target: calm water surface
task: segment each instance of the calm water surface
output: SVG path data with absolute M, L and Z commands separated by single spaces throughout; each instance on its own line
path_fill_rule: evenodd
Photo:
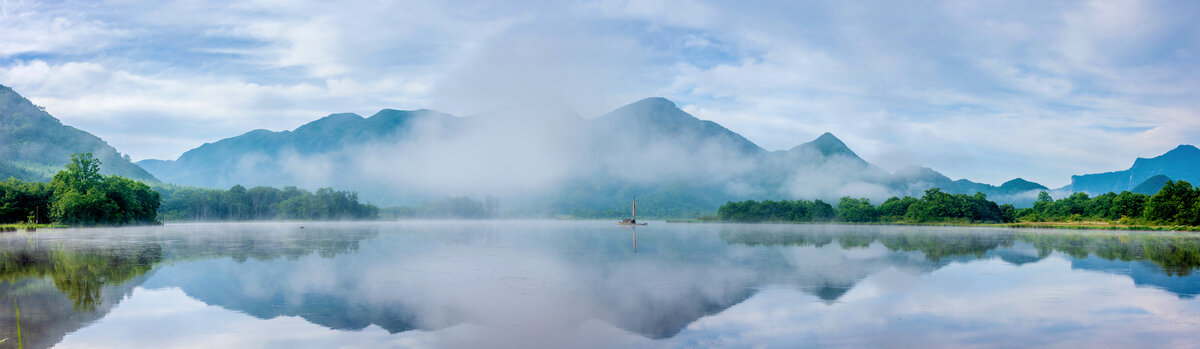
M 617 228 L 613 222 L 541 221 L 482 221 L 470 222 L 184 224 L 142 228 L 78 229 L 0 234 L 0 347 L 83 347 L 156 348 L 179 347 L 785 347 L 1200 347 L 1200 234 L 1085 232 L 939 227 L 680 224 L 655 223 L 632 230 Z

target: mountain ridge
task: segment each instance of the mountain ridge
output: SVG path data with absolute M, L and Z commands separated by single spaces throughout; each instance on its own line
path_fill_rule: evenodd
M 71 153 L 92 153 L 94 157 L 101 161 L 101 172 L 105 174 L 113 174 L 136 179 L 156 181 L 154 176 L 129 160 L 101 138 L 63 123 L 7 86 L 0 85 L 0 181 L 11 176 L 22 180 L 47 181 L 70 160 Z
M 421 188 L 446 184 L 421 175 L 436 172 L 442 177 L 471 177 L 458 174 L 469 168 L 481 182 L 499 184 L 470 192 L 461 185 L 450 186 L 443 195 L 492 195 L 485 189 L 503 185 L 506 180 L 495 177 L 498 171 L 509 181 L 528 181 L 517 202 L 521 205 L 539 202 L 547 210 L 564 213 L 573 209 L 602 210 L 620 209 L 636 196 L 648 206 L 672 206 L 679 215 L 712 210 L 728 200 L 818 198 L 833 200 L 845 195 L 871 197 L 880 200 L 893 195 L 918 195 L 929 186 L 941 186 L 948 192 L 974 194 L 976 190 L 997 198 L 1015 194 L 1022 189 L 1045 189 L 1039 184 L 1017 179 L 999 187 L 965 180 L 953 180 L 927 167 L 914 178 L 889 172 L 867 162 L 829 131 L 787 150 L 769 151 L 715 122 L 698 119 L 663 97 L 644 98 L 588 120 L 570 112 L 565 117 L 496 115 L 460 117 L 427 109 L 413 110 L 383 109 L 368 118 L 352 113 L 334 113 L 288 131 L 256 130 L 191 149 L 175 160 L 144 160 L 138 163 L 171 182 L 210 187 L 241 185 L 329 185 L 333 183 L 358 183 L 366 198 L 382 201 L 433 197 Z M 330 168 L 342 169 L 308 177 L 273 174 L 284 172 L 316 172 Z M 550 193 L 526 194 L 546 186 L 559 188 Z M 472 162 L 492 162 L 490 167 L 470 168 Z M 360 153 L 374 154 L 371 161 L 363 161 Z M 389 200 L 379 193 L 396 192 Z M 536 171 L 545 166 L 553 171 Z
M 1112 191 L 1117 192 L 1132 190 L 1140 184 L 1157 175 L 1163 175 L 1176 180 L 1183 180 L 1193 183 L 1200 183 L 1200 153 L 1200 149 L 1192 145 L 1182 144 L 1158 156 L 1147 158 L 1138 157 L 1130 168 L 1125 170 L 1072 176 L 1070 184 L 1063 189 L 1074 192 L 1085 192 L 1093 195 L 1105 193 Z

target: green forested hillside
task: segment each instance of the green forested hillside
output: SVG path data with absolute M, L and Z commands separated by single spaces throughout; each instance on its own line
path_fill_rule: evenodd
M 48 181 L 55 172 L 71 161 L 71 155 L 77 153 L 90 153 L 103 162 L 101 173 L 143 180 L 155 180 L 152 175 L 131 162 L 103 140 L 89 133 L 63 124 L 40 107 L 35 105 L 6 86 L 0 85 L 0 179 L 11 177 L 24 180 Z
M 1167 182 L 1171 180 L 1168 176 L 1162 175 L 1156 175 L 1144 181 L 1129 191 L 1148 195 L 1152 195 L 1158 192 Z

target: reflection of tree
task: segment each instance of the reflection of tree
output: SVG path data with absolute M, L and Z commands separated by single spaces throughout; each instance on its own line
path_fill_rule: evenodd
M 787 246 L 813 246 L 820 247 L 830 243 L 836 239 L 843 249 L 865 247 L 877 241 L 890 249 L 909 252 L 916 251 L 923 252 L 928 259 L 935 262 L 947 257 L 958 256 L 969 256 L 982 257 L 989 251 L 1001 246 L 1011 246 L 1013 239 L 1012 234 L 980 234 L 975 232 L 953 233 L 933 233 L 917 232 L 891 233 L 860 231 L 834 232 L 773 232 L 761 231 L 739 232 L 721 231 L 720 236 L 725 242 L 754 246 L 782 245 Z
M 876 240 L 877 234 L 867 232 L 849 231 L 838 236 L 837 239 L 839 244 L 843 249 L 864 248 L 868 246 Z
M 1027 242 L 1037 248 L 1040 259 L 1056 251 L 1081 259 L 1093 255 L 1110 260 L 1132 261 L 1149 260 L 1161 267 L 1167 275 L 1187 276 L 1200 265 L 1200 236 L 1189 234 L 1127 234 L 1093 233 L 1015 233 L 1011 231 L 983 232 L 976 231 L 954 232 L 879 232 L 857 231 L 834 232 L 826 231 L 721 231 L 720 236 L 725 243 L 759 246 L 781 245 L 788 246 L 822 246 L 836 240 L 843 249 L 848 249 L 867 246 L 877 241 L 893 251 L 922 252 L 928 260 L 935 262 L 948 257 L 967 256 L 982 258 L 990 251 L 1000 247 L 1011 247 L 1015 241 Z
M 1086 258 L 1089 254 L 1110 260 L 1132 261 L 1149 260 L 1161 267 L 1167 275 L 1187 276 L 1200 265 L 1200 236 L 1188 234 L 1173 235 L 1159 234 L 1127 234 L 1121 235 L 1099 234 L 1021 234 L 1020 239 L 1037 247 L 1040 255 L 1047 255 L 1055 250 L 1066 253 L 1077 258 Z
M 240 263 L 247 259 L 268 260 L 283 257 L 293 260 L 312 253 L 328 258 L 357 250 L 359 241 L 376 235 L 374 231 L 362 231 L 331 233 L 313 229 L 280 238 L 276 236 L 261 236 L 253 234 L 238 234 L 196 244 L 186 243 L 179 244 L 168 237 L 166 241 L 150 240 L 119 246 L 68 246 L 61 244 L 52 247 L 32 242 L 13 245 L 0 245 L 0 281 L 14 283 L 24 279 L 50 277 L 57 289 L 73 301 L 76 311 L 94 311 L 102 287 L 109 284 L 119 285 L 147 272 L 164 260 L 163 244 L 174 245 L 170 252 L 173 260 L 229 256 Z
M 903 233 L 901 234 L 883 234 L 879 236 L 879 241 L 885 246 L 892 250 L 897 250 L 909 252 L 914 251 L 921 251 L 928 260 L 936 262 L 948 257 L 965 256 L 984 257 L 987 252 L 1002 246 L 1008 247 L 1013 243 L 1012 234 L 946 233 Z
M 100 296 L 101 288 L 107 284 L 121 284 L 147 272 L 162 259 L 161 247 L 156 244 L 140 244 L 131 246 L 85 250 L 74 250 L 60 246 L 52 248 L 37 248 L 14 250 L 0 250 L 0 280 L 10 283 L 29 278 L 40 278 L 48 276 L 53 280 L 55 287 L 74 302 L 75 311 L 93 311 Z
M 240 263 L 250 259 L 266 261 L 282 258 L 295 260 L 313 253 L 325 258 L 331 258 L 341 254 L 352 253 L 358 250 L 360 241 L 373 238 L 379 234 L 375 229 L 323 229 L 317 228 L 301 229 L 294 227 L 281 231 L 275 226 L 250 226 L 234 231 L 220 232 L 205 232 L 197 234 L 160 236 L 158 242 L 168 247 L 165 258 L 170 261 L 183 260 L 191 260 L 229 257 Z
M 812 232 L 793 233 L 789 232 L 755 231 L 722 231 L 718 234 L 722 240 L 728 243 L 733 243 L 751 246 L 772 246 L 776 245 L 793 246 L 810 246 L 821 247 L 834 241 L 835 234 Z
M 353 232 L 337 236 L 325 236 L 328 234 L 312 233 L 297 233 L 297 235 L 284 240 L 278 240 L 264 239 L 249 235 L 244 235 L 213 245 L 196 246 L 186 251 L 190 253 L 203 252 L 203 255 L 221 255 L 228 256 L 239 262 L 243 262 L 249 259 L 264 261 L 276 259 L 281 257 L 292 260 L 314 253 L 325 258 L 331 258 L 343 253 L 350 253 L 358 250 L 359 240 L 375 236 L 371 232 Z M 214 252 L 210 249 L 219 249 Z
M 0 338 L 16 338 L 14 301 L 19 303 L 21 310 L 21 332 L 25 346 L 33 347 L 48 347 L 60 340 L 65 334 L 76 330 L 102 316 L 142 281 L 154 265 L 162 261 L 163 252 L 158 244 L 146 243 L 134 243 L 118 247 L 97 246 L 81 248 L 60 243 L 46 243 L 35 240 L 0 240 L 0 298 L 8 302 L 0 302 Z
M 0 236 L 0 298 L 9 302 L 0 302 L 0 338 L 15 338 L 15 319 L 11 301 L 14 297 L 19 300 L 22 314 L 22 331 L 27 347 L 50 347 L 64 336 L 107 314 L 109 310 L 147 280 L 150 271 L 162 263 L 229 257 L 239 262 L 248 259 L 269 260 L 281 257 L 294 259 L 314 253 L 326 258 L 356 251 L 361 240 L 376 236 L 376 231 L 368 229 L 298 229 L 294 225 L 281 229 L 279 225 L 243 226 L 232 225 L 199 230 L 178 228 L 151 235 L 124 235 L 116 243 L 108 230 L 84 231 L 63 240 L 39 237 L 29 239 L 15 235 Z

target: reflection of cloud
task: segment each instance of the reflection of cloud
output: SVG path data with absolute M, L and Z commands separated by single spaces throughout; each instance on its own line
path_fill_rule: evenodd
M 637 347 L 744 347 L 748 345 L 844 347 L 885 346 L 959 347 L 975 345 L 1092 347 L 1097 346 L 1188 346 L 1197 343 L 1197 322 L 1186 314 L 1200 313 L 1200 303 L 1138 288 L 1120 275 L 1073 271 L 1065 259 L 1055 256 L 1044 261 L 1019 267 L 993 260 L 954 264 L 929 274 L 887 268 L 866 278 L 835 303 L 827 303 L 791 287 L 769 287 L 725 311 L 697 320 L 676 336 L 651 342 L 602 322 L 588 321 L 558 329 L 563 333 L 518 334 L 510 327 L 463 324 L 430 331 L 418 330 L 391 335 L 374 325 L 358 331 L 333 331 L 290 316 L 261 320 L 190 300 L 178 289 L 136 290 L 133 296 L 100 322 L 68 336 L 61 346 L 119 347 L 134 342 L 145 347 L 179 347 L 197 343 L 218 343 L 235 347 L 273 347 L 283 345 L 373 347 L 387 346 L 416 347 L 478 346 L 501 347 L 544 347 L 564 345 L 590 347 L 632 346 Z M 547 336 L 561 336 L 558 342 L 537 342 Z M 125 329 L 138 331 L 138 336 L 128 338 Z M 1121 326 L 1122 331 L 1110 331 L 1111 326 Z
M 820 346 L 923 346 L 940 347 L 980 345 L 1030 346 L 1161 343 L 1178 338 L 1185 345 L 1195 341 L 1200 302 L 1156 289 L 1140 288 L 1125 275 L 1072 269 L 1072 260 L 1058 252 L 1038 260 L 1039 252 L 1028 243 L 1001 244 L 1013 231 L 996 229 L 806 225 L 656 224 L 638 229 L 638 251 L 632 249 L 630 232 L 616 229 L 611 222 L 484 222 L 408 222 L 393 224 L 363 223 L 380 231 L 344 253 L 321 256 L 309 253 L 280 258 L 215 258 L 167 263 L 112 315 L 67 338 L 64 344 L 146 342 L 142 347 L 187 346 L 173 340 L 186 337 L 234 346 L 308 346 L 503 347 L 627 346 L 666 347 Z M 326 232 L 302 237 L 286 224 L 255 224 L 251 230 L 165 244 L 165 255 L 191 250 L 247 235 L 285 241 L 334 239 L 342 232 L 363 230 L 356 224 L 315 224 L 306 229 Z M 153 335 L 121 337 L 116 334 L 155 329 Z
M 976 346 L 1034 347 L 1038 346 L 1093 347 L 1190 346 L 1200 342 L 1195 330 L 1200 324 L 1186 315 L 1200 313 L 1200 303 L 1178 298 L 1166 292 L 1152 292 L 1134 287 L 1127 278 L 1117 275 L 1071 271 L 1066 259 L 1057 257 L 1019 267 L 993 260 L 954 264 L 928 274 L 888 269 L 866 278 L 836 304 L 815 303 L 813 297 L 788 288 L 770 288 L 718 315 L 702 319 L 668 342 L 680 346 L 741 347 L 749 343 L 768 346 L 859 347 L 917 346 L 930 348 Z M 1122 330 L 1113 332 L 1112 326 L 1119 326 Z

